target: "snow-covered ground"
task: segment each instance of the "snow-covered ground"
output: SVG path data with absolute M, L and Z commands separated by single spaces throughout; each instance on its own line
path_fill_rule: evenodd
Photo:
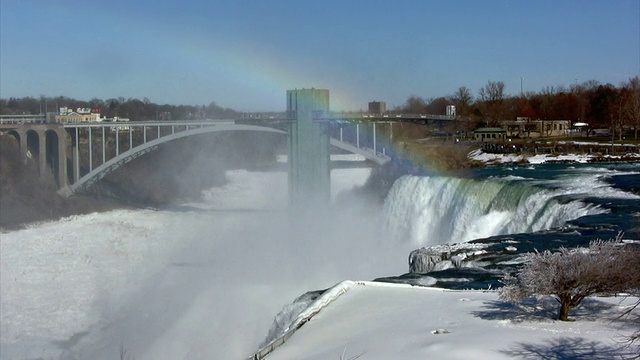
M 581 154 L 567 154 L 563 155 L 541 154 L 532 155 L 514 154 L 506 154 L 488 153 L 479 149 L 469 153 L 468 158 L 471 160 L 483 162 L 490 164 L 513 163 L 523 163 L 539 164 L 551 161 L 558 162 L 567 162 L 586 163 L 595 158 L 607 158 L 613 160 L 617 160 L 622 158 L 622 155 L 603 155 Z M 640 161 L 640 154 L 628 154 L 624 157 L 630 161 L 632 160 Z
M 307 314 L 318 312 L 271 354 L 267 358 L 271 360 L 297 359 L 302 360 L 353 359 L 382 360 L 391 359 L 565 359 L 613 359 L 636 354 L 637 348 L 622 347 L 623 338 L 637 329 L 637 325 L 628 318 L 617 317 L 633 303 L 634 298 L 589 298 L 572 314 L 575 321 L 563 322 L 552 320 L 557 310 L 557 302 L 548 299 L 530 303 L 530 307 L 517 307 L 498 301 L 496 292 L 468 291 L 452 291 L 403 285 L 348 281 L 338 284 L 332 291 L 332 302 L 320 298 L 307 309 Z

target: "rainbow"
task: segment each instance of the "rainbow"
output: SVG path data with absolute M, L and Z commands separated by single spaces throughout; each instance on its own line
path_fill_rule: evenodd
M 187 62 L 192 68 L 197 69 L 211 73 L 211 70 L 225 82 L 234 83 L 240 88 L 246 89 L 246 93 L 265 94 L 273 102 L 284 106 L 286 91 L 298 88 L 326 88 L 330 90 L 332 110 L 355 110 L 366 107 L 366 103 L 355 99 L 348 90 L 349 86 L 324 73 L 316 73 L 297 67 L 290 62 L 278 56 L 267 44 L 249 43 L 234 44 L 218 38 L 213 40 L 204 34 L 182 33 L 169 35 L 173 50 L 186 54 Z

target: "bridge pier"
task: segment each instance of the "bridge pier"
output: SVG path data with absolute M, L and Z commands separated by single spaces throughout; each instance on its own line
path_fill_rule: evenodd
M 329 155 L 330 141 L 329 134 L 323 128 L 321 123 L 312 121 L 318 115 L 329 111 L 329 90 L 323 89 L 287 90 L 287 110 L 289 115 L 295 118 L 290 127 L 289 148 L 289 202 L 293 209 L 311 208 L 326 205 L 330 202 L 330 159 Z
M 37 167 L 40 178 L 52 177 L 59 187 L 63 187 L 67 184 L 66 167 L 66 154 L 65 150 L 66 140 L 66 133 L 61 124 L 36 124 L 34 125 L 14 126 L 8 127 L 18 141 L 21 160 L 26 163 L 30 155 L 37 159 Z
M 72 139 L 73 139 L 71 149 L 72 165 L 73 163 L 72 174 L 72 183 L 77 183 L 80 178 L 80 166 L 79 143 L 79 130 L 76 126 Z
M 27 137 L 26 133 L 19 133 L 19 149 L 21 157 L 21 159 L 25 165 L 28 160 L 28 148 Z

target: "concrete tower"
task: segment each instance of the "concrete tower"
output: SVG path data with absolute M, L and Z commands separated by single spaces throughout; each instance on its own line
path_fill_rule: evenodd
M 287 110 L 289 115 L 295 119 L 291 126 L 291 135 L 289 139 L 289 201 L 293 208 L 311 208 L 327 205 L 330 200 L 329 134 L 323 129 L 322 123 L 314 122 L 313 118 L 329 111 L 329 89 L 297 89 L 287 91 Z

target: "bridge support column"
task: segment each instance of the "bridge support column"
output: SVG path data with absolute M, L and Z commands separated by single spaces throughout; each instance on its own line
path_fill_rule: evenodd
M 76 127 L 74 130 L 74 134 L 72 148 L 72 161 L 73 167 L 72 171 L 73 175 L 73 179 L 72 182 L 75 183 L 80 179 L 80 164 L 79 141 L 79 129 Z
M 59 188 L 63 188 L 68 185 L 67 168 L 66 146 L 67 142 L 66 131 L 62 127 L 58 127 L 60 128 L 56 131 L 58 139 L 58 147 L 57 151 L 58 153 L 57 157 L 58 167 L 58 184 Z
M 19 137 L 20 137 L 19 141 L 20 151 L 22 157 L 22 161 L 26 164 L 28 158 L 28 154 L 29 148 L 28 150 L 27 136 L 27 132 L 25 131 L 18 131 Z
M 377 154 L 376 134 L 376 124 L 374 121 L 372 125 L 373 127 L 373 148 L 374 154 L 378 155 Z
M 38 156 L 39 164 L 39 170 L 40 178 L 45 178 L 47 175 L 47 161 L 46 157 L 47 149 L 47 143 L 46 128 L 44 129 L 38 129 L 37 132 L 39 140 L 39 152 Z
M 289 114 L 294 116 L 295 120 L 291 125 L 291 133 L 289 139 L 289 198 L 291 207 L 299 209 L 303 208 L 312 209 L 326 205 L 330 200 L 329 134 L 323 129 L 322 124 L 313 122 L 314 115 L 329 111 L 329 90 L 322 89 L 287 90 L 287 109 Z

